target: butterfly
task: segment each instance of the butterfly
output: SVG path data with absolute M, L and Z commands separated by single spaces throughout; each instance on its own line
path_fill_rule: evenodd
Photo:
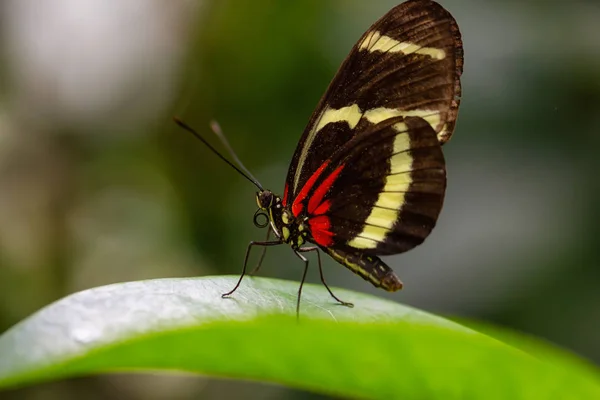
M 292 159 L 281 196 L 263 188 L 239 160 L 217 127 L 213 129 L 221 138 L 240 168 L 221 155 L 203 139 L 198 137 L 224 160 L 258 187 L 256 198 L 258 209 L 254 217 L 255 225 L 267 228 L 267 240 L 249 242 L 245 256 L 243 270 L 236 286 L 222 297 L 232 296 L 246 275 L 249 254 L 254 246 L 264 247 L 255 273 L 260 267 L 267 247 L 288 244 L 296 256 L 304 262 L 304 270 L 298 293 L 296 309 L 299 314 L 302 288 L 309 265 L 306 253 L 316 252 L 322 282 L 332 297 L 342 305 L 353 306 L 335 296 L 325 281 L 321 265 L 321 251 L 375 286 L 391 292 L 401 289 L 403 284 L 395 273 L 380 257 L 405 252 L 421 244 L 433 229 L 442 208 L 446 186 L 446 170 L 442 147 L 451 137 L 455 127 L 461 95 L 460 77 L 463 69 L 463 47 L 458 25 L 450 13 L 432 0 L 409 0 L 393 8 L 369 28 L 353 47 L 326 90 L 302 135 Z M 180 125 L 198 135 L 180 120 L 176 120 Z

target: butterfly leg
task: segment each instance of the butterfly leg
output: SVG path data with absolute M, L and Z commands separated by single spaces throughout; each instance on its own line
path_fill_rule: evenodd
M 307 258 L 302 255 L 299 251 L 302 251 L 299 249 L 293 252 L 304 262 L 304 269 L 299 289 L 298 291 L 297 302 L 296 310 L 297 318 L 299 318 L 300 302 L 303 285 L 304 284 L 308 269 L 309 262 Z
M 321 281 L 331 296 L 339 303 L 344 306 L 350 307 L 354 307 L 353 303 L 343 301 L 336 296 L 329 287 L 326 282 L 324 277 L 319 249 L 320 248 L 316 247 L 307 247 L 298 249 L 298 251 L 305 252 L 314 251 L 317 253 L 317 257 L 318 261 L 320 277 Z
M 238 281 L 234 288 L 229 292 L 222 294 L 222 298 L 226 298 L 235 292 L 241 284 L 242 280 L 246 273 L 247 265 L 248 260 L 250 252 L 253 246 L 262 246 L 265 248 L 268 246 L 273 246 L 282 244 L 283 242 L 279 240 L 275 241 L 265 241 L 263 242 L 251 241 L 248 246 L 246 252 L 242 272 Z
M 263 246 L 262 250 L 261 255 L 257 264 L 250 274 L 251 275 L 252 275 L 256 274 L 259 270 L 266 254 L 267 246 Z M 272 230 L 271 226 L 269 224 L 267 231 L 265 242 L 269 242 L 270 237 Z

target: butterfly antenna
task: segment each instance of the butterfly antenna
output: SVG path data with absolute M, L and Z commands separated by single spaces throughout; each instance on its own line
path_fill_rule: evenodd
M 210 122 L 210 126 L 214 133 L 218 136 L 222 143 L 228 151 L 230 155 L 238 165 L 246 174 L 247 176 L 251 178 L 252 182 L 256 185 L 262 190 L 262 187 L 258 181 L 248 169 L 244 165 L 238 157 L 229 143 L 225 136 L 222 132 L 221 128 L 217 121 L 213 120 Z
M 258 181 L 248 170 L 239 159 L 229 144 L 216 121 L 211 121 L 210 125 L 212 130 L 220 139 L 230 155 L 239 166 L 237 166 L 226 158 L 218 151 L 205 139 L 192 128 L 184 122 L 175 116 L 173 121 L 182 128 L 192 134 L 203 143 L 214 153 L 225 162 L 233 168 L 240 174 L 262 191 L 264 190 L 262 186 Z

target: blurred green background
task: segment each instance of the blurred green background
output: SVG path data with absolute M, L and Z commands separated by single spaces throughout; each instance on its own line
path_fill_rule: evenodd
M 307 120 L 344 57 L 363 32 L 397 2 L 345 0 L 267 1 L 147 1 L 9 0 L 0 2 L 0 332 L 49 303 L 75 291 L 110 283 L 151 278 L 239 273 L 247 242 L 264 238 L 252 223 L 255 189 L 170 120 L 176 114 L 214 141 L 207 122 L 217 118 L 239 156 L 265 186 L 281 194 L 289 161 Z M 600 210 L 599 158 L 596 154 L 600 141 L 600 3 L 595 0 L 545 1 L 445 0 L 441 3 L 453 13 L 462 31 L 465 51 L 462 105 L 454 138 L 444 147 L 449 177 L 446 203 L 436 229 L 424 244 L 407 254 L 386 258 L 405 283 L 405 290 L 391 295 L 375 289 L 333 261 L 324 262 L 328 283 L 383 296 L 443 315 L 476 318 L 542 337 L 600 364 Z M 317 398 L 321 396 L 263 384 L 159 374 L 80 378 L 0 394 L 1 399 L 186 399 L 243 397 L 252 399 Z M 261 274 L 298 281 L 302 266 L 288 248 L 270 248 Z M 309 280 L 319 282 L 314 267 Z

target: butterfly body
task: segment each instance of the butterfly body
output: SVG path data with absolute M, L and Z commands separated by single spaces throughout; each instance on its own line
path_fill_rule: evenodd
M 402 288 L 402 283 L 392 269 L 376 256 L 358 251 L 346 251 L 323 246 L 328 243 L 320 243 L 313 236 L 311 226 L 316 226 L 319 222 L 314 223 L 315 219 L 322 224 L 329 224 L 317 215 L 311 215 L 306 212 L 295 215 L 291 206 L 283 206 L 281 197 L 268 190 L 263 190 L 256 193 L 256 200 L 260 210 L 264 212 L 268 217 L 271 230 L 280 241 L 287 244 L 295 251 L 303 251 L 302 245 L 313 243 L 318 245 L 335 260 L 374 285 L 388 291 L 396 291 Z M 326 235 L 319 240 L 327 240 Z M 319 232 L 323 232 L 323 228 Z

